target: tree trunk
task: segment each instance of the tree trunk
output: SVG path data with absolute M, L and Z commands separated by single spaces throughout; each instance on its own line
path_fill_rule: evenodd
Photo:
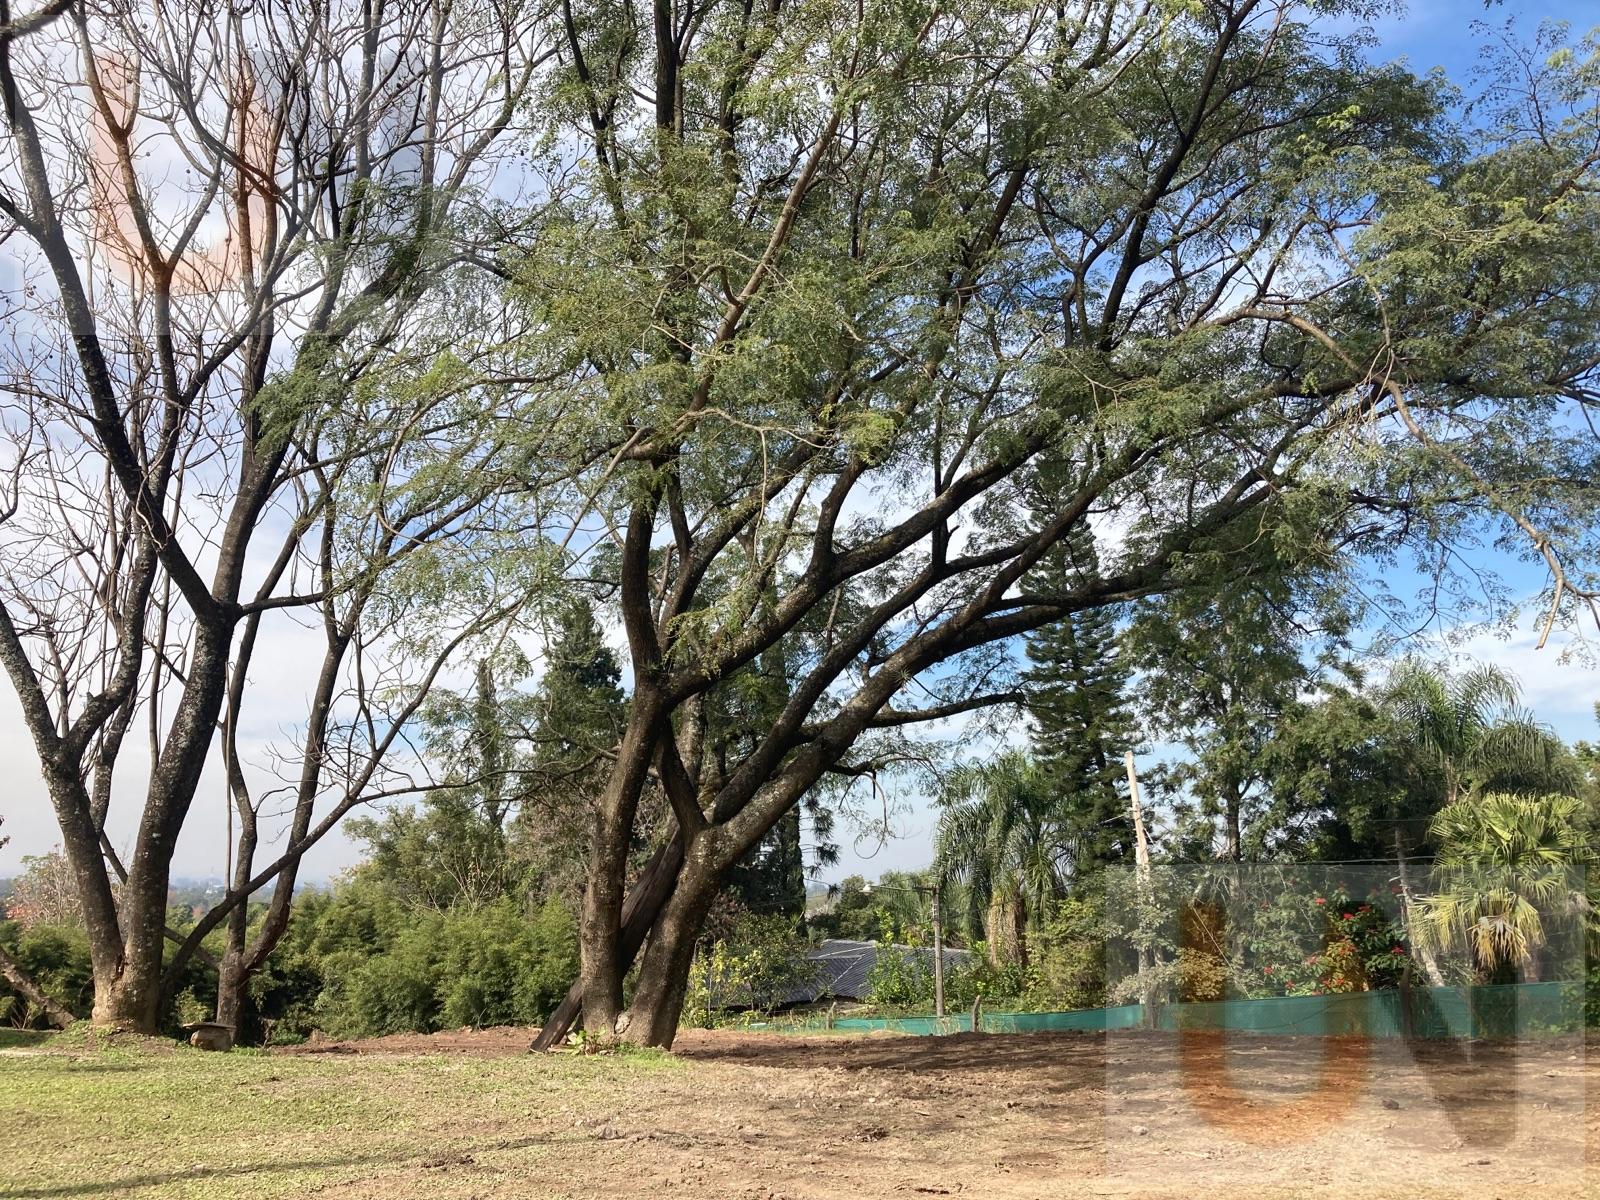
M 215 1023 L 227 1027 L 234 1032 L 236 1043 L 239 1035 L 244 995 L 251 974 L 244 960 L 242 949 L 230 945 L 222 958 L 218 974 Z
M 1445 982 L 1430 944 L 1416 936 L 1411 915 L 1414 903 L 1402 833 L 1397 825 L 1393 834 L 1398 867 L 1398 880 L 1401 891 L 1403 924 L 1413 952 L 1431 987 L 1443 987 Z
M 1019 900 L 1012 905 L 1013 934 L 1017 965 L 1025 972 L 1029 963 L 1028 917 L 1026 906 Z
M 1241 814 L 1242 800 L 1239 788 L 1230 788 L 1225 810 L 1224 842 L 1221 856 L 1224 861 L 1237 862 L 1242 860 Z
M 159 1014 L 160 970 L 159 958 L 153 965 L 142 956 L 129 956 L 121 971 L 107 977 L 96 971 L 95 984 L 95 999 L 91 1020 L 97 1026 L 149 1035 L 156 1033 Z
M 707 837 L 688 851 L 674 889 L 651 929 L 634 996 L 621 1034 L 632 1044 L 670 1049 L 678 1029 L 694 953 L 704 918 L 720 887 L 721 878 Z
M 72 1013 L 53 999 L 23 971 L 19 964 L 0 947 L 0 975 L 26 1000 L 37 1008 L 53 1026 L 59 1029 L 66 1029 L 75 1019 Z
M 624 908 L 619 950 L 623 971 L 630 969 L 674 885 L 683 861 L 683 839 L 675 832 L 670 841 L 656 851 L 628 895 Z M 583 983 L 581 976 L 570 988 L 562 1002 L 544 1023 L 530 1047 L 533 1052 L 547 1051 L 564 1038 L 583 1011 Z

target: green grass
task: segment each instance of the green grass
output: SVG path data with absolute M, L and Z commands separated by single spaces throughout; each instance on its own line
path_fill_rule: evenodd
M 97 1049 L 73 1030 L 27 1050 L 11 1035 L 0 1046 L 0 1143 L 0 1195 L 26 1200 L 60 1197 L 290 1197 L 342 1183 L 406 1174 L 453 1156 L 472 1155 L 479 1162 L 500 1160 L 513 1174 L 593 1138 L 582 1123 L 598 1116 L 642 1073 L 683 1069 L 676 1059 L 655 1054 L 502 1058 L 218 1055 L 182 1048 Z

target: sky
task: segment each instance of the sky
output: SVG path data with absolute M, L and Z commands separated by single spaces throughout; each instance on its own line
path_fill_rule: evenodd
M 1600 698 L 1600 667 L 1555 638 L 1545 650 L 1536 650 L 1538 615 L 1527 611 L 1515 629 L 1494 631 L 1433 626 L 1419 635 L 1417 646 L 1495 663 L 1520 679 L 1526 704 L 1565 739 L 1597 738 L 1594 705 Z M 1380 42 L 1372 56 L 1384 60 L 1403 59 L 1421 73 L 1438 66 L 1459 83 L 1468 84 L 1485 33 L 1472 27 L 1480 21 L 1498 29 L 1510 18 L 1524 38 L 1544 19 L 1568 19 L 1579 32 L 1600 21 L 1592 3 L 1504 3 L 1485 7 L 1473 0 L 1418 0 L 1404 10 L 1386 13 L 1370 23 Z M 12 839 L 0 852 L 0 877 L 18 872 L 25 856 L 48 852 L 60 842 L 34 754 L 10 688 L 0 684 L 0 814 L 6 818 L 0 834 Z M 931 858 L 933 820 L 925 797 L 898 796 L 893 839 L 857 838 L 847 821 L 834 834 L 841 850 L 838 865 L 818 873 L 819 880 L 831 882 L 857 872 L 873 878 L 885 870 L 921 867 Z M 310 685 L 300 648 L 303 633 L 286 624 L 265 636 L 252 677 L 252 707 L 258 713 L 303 713 Z M 206 774 L 180 841 L 174 865 L 174 877 L 205 878 L 224 873 L 226 797 L 215 763 Z M 309 881 L 324 881 L 359 860 L 359 848 L 337 831 L 307 854 L 300 878 Z M 120 819 L 114 815 L 110 834 L 119 846 L 131 845 L 136 817 L 124 798 Z M 1544 582 L 1536 571 L 1514 566 L 1507 575 L 1514 592 L 1532 596 Z M 1398 594 L 1420 583 L 1402 574 L 1389 582 Z M 279 733 L 268 719 L 256 733 L 261 745 Z M 124 752 L 130 776 L 142 767 L 137 751 Z M 1148 766 L 1172 749 L 1151 745 Z

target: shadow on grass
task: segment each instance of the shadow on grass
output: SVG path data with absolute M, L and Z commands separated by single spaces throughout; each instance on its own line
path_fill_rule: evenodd
M 684 1045 L 674 1050 L 680 1058 L 786 1069 L 865 1069 L 919 1073 L 934 1069 L 965 1072 L 1022 1070 L 1065 1073 L 1074 1077 L 1081 1073 L 1103 1072 L 1107 1038 L 1101 1032 L 1052 1032 L 1019 1034 L 983 1034 L 961 1033 L 936 1037 L 900 1036 L 848 1036 L 791 1040 L 781 1035 L 756 1033 L 740 1038 Z
M 41 1045 L 58 1035 L 53 1031 L 7 1028 L 0 1028 L 0 1049 L 22 1048 Z
M 430 1154 L 411 1151 L 334 1156 L 320 1159 L 303 1159 L 291 1164 L 277 1162 L 219 1167 L 198 1166 L 185 1170 L 140 1175 L 93 1182 L 13 1188 L 0 1193 L 10 1200 L 44 1200 L 61 1197 L 117 1195 L 144 1188 L 214 1179 L 242 1178 L 269 1172 L 298 1172 L 306 1170 L 329 1170 L 347 1167 L 374 1167 L 410 1164 L 426 1169 L 442 1171 L 472 1165 L 475 1154 L 508 1150 L 518 1150 L 549 1143 L 551 1139 L 543 1137 L 526 1137 L 458 1147 Z

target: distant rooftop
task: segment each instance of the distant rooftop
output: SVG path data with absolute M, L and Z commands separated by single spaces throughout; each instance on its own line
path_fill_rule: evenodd
M 784 1003 L 790 1005 L 816 1002 L 825 999 L 865 1000 L 869 991 L 869 978 L 880 952 L 896 952 L 904 957 L 918 959 L 931 972 L 933 950 L 925 947 L 913 947 L 896 944 L 883 946 L 876 942 L 839 939 L 829 939 L 822 942 L 807 955 L 817 969 L 815 979 L 808 984 L 795 988 L 785 996 Z M 947 969 L 964 965 L 970 957 L 970 951 L 945 949 L 942 956 Z

